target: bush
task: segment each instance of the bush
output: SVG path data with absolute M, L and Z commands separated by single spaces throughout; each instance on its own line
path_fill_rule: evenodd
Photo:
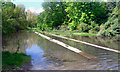
M 59 30 L 66 31 L 66 30 L 70 30 L 67 25 L 61 25 L 59 28 Z
M 98 32 L 92 29 L 88 31 L 90 32 L 88 33 L 96 33 Z
M 107 22 L 103 25 L 102 25 L 98 34 L 101 35 L 106 36 L 110 36 L 108 37 L 113 36 L 120 34 L 120 26 L 118 20 L 118 8 L 116 8 L 118 7 L 114 8 L 113 12 L 112 12 L 110 17 L 109 17 Z
M 71 31 L 76 29 L 77 25 L 77 23 L 73 20 L 72 22 L 68 24 Z
M 120 34 L 120 26 L 118 24 L 118 19 L 115 19 L 115 20 L 111 22 L 107 22 L 104 26 L 104 32 L 103 30 L 102 35 L 107 36 L 115 36 L 116 34 Z
M 99 24 L 97 24 L 93 21 L 91 21 L 90 29 L 91 28 L 89 31 L 89 33 L 97 33 L 100 29 L 101 28 L 97 25 Z
M 82 23 L 77 26 L 77 30 L 79 30 L 81 32 L 88 32 L 90 30 L 90 26 L 89 25 L 85 23 Z

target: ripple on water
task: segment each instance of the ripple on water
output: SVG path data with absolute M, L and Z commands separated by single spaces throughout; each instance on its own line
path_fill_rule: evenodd
M 17 33 L 14 35 L 10 36 L 7 38 L 5 39 L 8 41 L 2 42 L 7 44 L 5 48 L 10 51 L 12 52 L 16 51 L 17 45 L 16 41 L 20 40 L 20 49 L 19 51 L 28 54 L 26 55 L 31 55 L 32 60 L 31 62 L 33 66 L 32 66 L 31 70 L 114 70 L 118 69 L 118 65 L 118 60 L 120 61 L 120 58 L 118 59 L 118 55 L 112 52 L 107 51 L 100 49 L 99 49 L 89 46 L 83 44 L 77 43 L 70 41 L 66 40 L 62 39 L 64 40 L 58 39 L 64 42 L 72 45 L 76 47 L 76 48 L 80 48 L 87 53 L 92 55 L 97 56 L 97 57 L 99 60 L 98 62 L 89 60 L 86 58 L 80 55 L 70 51 L 62 47 L 47 40 L 31 32 L 24 32 L 22 33 Z M 86 39 L 85 37 L 84 39 Z M 89 40 L 88 38 L 87 40 Z

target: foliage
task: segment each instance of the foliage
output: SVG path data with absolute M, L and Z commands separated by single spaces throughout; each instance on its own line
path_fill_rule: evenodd
M 30 56 L 25 55 L 27 54 L 19 53 L 11 53 L 7 51 L 3 51 L 2 54 L 2 69 L 4 70 L 8 70 L 14 68 L 19 68 L 24 64 L 30 61 Z
M 120 27 L 118 23 L 120 22 L 120 2 L 44 2 L 42 5 L 42 6 L 44 9 L 44 11 L 38 15 L 38 16 L 33 13 L 32 13 L 29 11 L 25 12 L 25 8 L 24 5 L 19 5 L 17 6 L 11 2 L 2 2 L 2 28 L 3 34 L 5 34 L 15 32 L 20 30 L 29 29 L 37 27 L 37 29 L 44 31 L 45 30 L 65 30 L 63 31 L 69 30 L 71 31 L 75 30 L 79 30 L 79 32 L 96 33 L 98 33 L 98 35 L 109 36 L 114 36 L 118 34 L 119 34 L 119 29 Z
M 26 16 L 27 16 L 28 26 L 28 27 L 33 28 L 37 27 L 37 21 L 36 23 L 37 15 L 33 13 L 28 10 Z
M 104 3 L 96 2 L 67 2 L 66 5 L 67 5 L 66 9 L 65 9 L 68 14 L 67 15 L 69 18 L 70 23 L 71 21 L 75 21 L 78 25 L 79 24 L 82 22 L 89 24 L 92 22 L 90 21 L 94 21 L 99 24 L 100 24 L 104 22 L 105 22 L 105 21 L 107 18 L 107 13 L 108 11 L 103 4 Z
M 112 7 L 109 5 L 114 4 L 115 4 L 115 3 L 97 2 L 44 2 L 42 5 L 45 11 L 39 14 L 41 15 L 37 16 L 37 27 L 41 30 L 47 30 L 60 29 L 63 27 L 63 28 L 68 28 L 66 29 L 62 29 L 65 30 L 80 30 L 78 31 L 83 32 L 96 33 L 100 30 L 99 27 L 101 24 L 106 22 L 109 15 L 108 15 L 111 10 L 110 9 L 115 7 L 115 5 L 112 6 L 114 7 Z M 67 26 L 65 27 L 62 26 Z M 108 7 L 106 6 L 110 6 Z
M 99 35 L 107 36 L 111 37 L 109 36 L 114 36 L 120 34 L 120 25 L 118 21 L 118 16 L 117 18 L 118 14 L 118 9 L 119 11 L 118 7 L 115 7 L 112 13 L 111 12 L 111 16 L 107 19 L 109 20 L 104 24 L 100 26 L 102 27 L 99 29 L 101 29 L 99 33 L 97 34 Z
M 64 9 L 65 5 L 64 7 L 64 1 L 63 3 L 61 2 L 44 2 L 42 5 L 45 10 L 44 12 L 40 13 L 40 14 L 37 18 L 37 23 L 38 25 L 37 26 L 42 30 L 48 29 L 51 30 L 59 26 L 59 24 L 60 26 L 62 22 L 63 24 L 65 17 L 65 13 Z
M 72 21 L 72 22 L 68 24 L 71 31 L 76 29 L 77 23 L 74 21 Z
M 90 26 L 88 24 L 84 23 L 80 23 L 77 27 L 77 29 L 81 32 L 88 32 L 90 30 Z
M 2 5 L 2 30 L 4 34 L 14 32 L 18 31 L 16 30 L 25 29 L 26 27 L 26 22 L 27 24 L 26 18 L 25 9 L 23 5 L 15 6 L 16 5 L 11 2 L 3 2 Z
M 91 21 L 91 23 L 89 33 L 97 33 L 100 29 L 99 25 L 97 24 L 93 21 Z
M 69 25 L 62 25 L 58 27 L 60 31 L 61 30 L 63 31 L 70 30 L 68 26 Z
M 27 29 L 29 27 L 36 27 L 35 23 L 36 25 L 36 15 L 30 12 L 27 12 L 26 14 L 24 5 L 20 4 L 22 5 L 17 5 L 17 6 L 11 2 L 2 2 L 2 33 L 5 34 L 11 33 L 21 30 Z

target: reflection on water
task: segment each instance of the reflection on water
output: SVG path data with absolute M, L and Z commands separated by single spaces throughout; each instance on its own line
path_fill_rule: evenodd
M 4 37 L 3 40 L 3 44 L 4 50 L 7 50 L 11 52 L 16 52 L 18 46 L 17 41 L 19 40 L 20 47 L 19 52 L 22 52 L 28 54 L 26 55 L 31 55 L 32 62 L 31 60 L 32 66 L 31 70 L 109 70 L 117 70 L 118 68 L 118 54 L 111 52 L 100 49 L 98 49 L 94 47 L 89 46 L 79 43 L 58 38 L 55 38 L 66 43 L 70 45 L 80 49 L 85 52 L 89 54 L 91 54 L 97 57 L 98 57 L 99 61 L 89 60 L 86 58 L 80 55 L 70 51 L 64 48 L 41 37 L 31 32 L 21 32 L 23 33 L 19 33 L 13 34 L 8 37 Z
M 120 59 L 117 58 L 119 58 L 117 53 L 112 52 L 101 49 L 94 47 L 86 45 L 81 43 L 77 43 L 73 41 L 68 40 L 59 38 L 57 37 L 49 36 L 51 37 L 58 40 L 63 42 L 67 44 L 77 48 L 81 50 L 82 50 L 82 51 L 95 56 L 100 60 L 97 66 L 100 66 L 99 69 L 112 69 L 110 70 L 114 69 L 118 69 L 118 65 L 120 65 L 120 64 L 117 63 L 120 61 Z
M 81 36 L 77 35 L 73 35 L 69 37 L 71 38 L 83 41 L 95 44 L 102 46 L 103 46 L 115 49 L 120 50 L 119 45 L 120 41 L 118 37 L 109 38 L 107 37 L 104 38 L 102 37 L 88 36 Z

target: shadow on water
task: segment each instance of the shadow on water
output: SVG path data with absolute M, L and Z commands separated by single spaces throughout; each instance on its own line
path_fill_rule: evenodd
M 18 52 L 26 53 L 27 55 L 31 55 L 32 60 L 31 62 L 33 66 L 32 66 L 31 70 L 109 70 L 117 70 L 118 68 L 118 59 L 118 54 L 112 52 L 101 50 L 103 49 L 98 49 L 93 47 L 78 43 L 54 37 L 56 39 L 64 42 L 65 43 L 75 47 L 82 50 L 83 51 L 89 54 L 91 54 L 98 57 L 100 60 L 101 61 L 97 61 L 89 60 L 86 58 L 80 55 L 68 50 L 64 48 L 41 37 L 37 35 L 32 32 L 21 32 L 12 35 L 8 37 L 3 38 L 3 43 L 4 49 L 5 51 L 16 52 L 17 50 L 18 45 L 17 42 L 19 39 L 19 48 Z

